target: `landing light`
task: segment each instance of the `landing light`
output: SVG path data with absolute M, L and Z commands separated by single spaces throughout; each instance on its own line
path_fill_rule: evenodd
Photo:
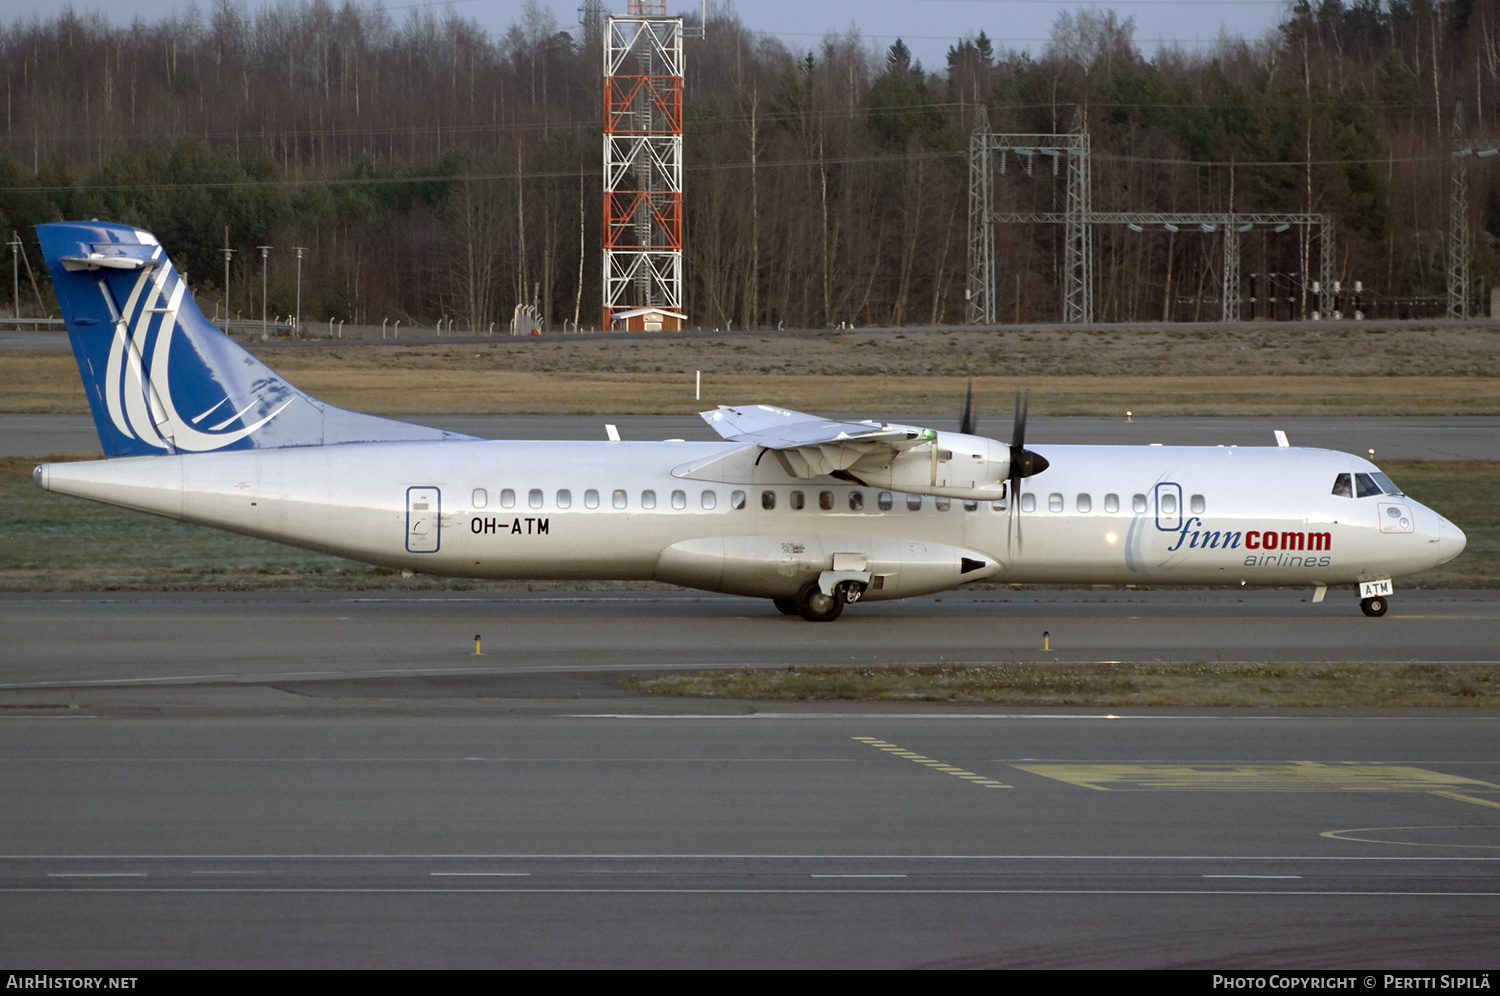
M 1105 539 L 1110 544 L 1117 543 L 1118 537 L 1116 533 L 1112 531 L 1106 533 Z

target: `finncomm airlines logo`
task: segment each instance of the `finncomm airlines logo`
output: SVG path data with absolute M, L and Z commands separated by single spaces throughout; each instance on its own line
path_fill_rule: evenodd
M 1245 558 L 1245 566 L 1329 566 L 1331 557 L 1300 557 L 1293 554 L 1331 551 L 1331 533 L 1326 531 L 1268 530 L 1210 530 L 1202 528 L 1203 520 L 1197 517 L 1190 517 L 1183 522 L 1177 541 L 1167 549 L 1168 554 L 1183 549 L 1242 549 L 1256 552 Z

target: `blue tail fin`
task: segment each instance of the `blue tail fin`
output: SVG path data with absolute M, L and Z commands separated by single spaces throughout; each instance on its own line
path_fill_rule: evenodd
M 105 454 L 110 457 L 381 441 L 467 439 L 473 437 L 337 408 L 299 391 L 205 319 L 155 237 L 130 226 L 98 222 L 65 222 L 36 226 Z

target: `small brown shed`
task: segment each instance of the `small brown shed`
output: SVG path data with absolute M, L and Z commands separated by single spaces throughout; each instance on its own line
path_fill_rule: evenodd
M 659 307 L 645 307 L 618 312 L 612 316 L 612 330 L 617 331 L 639 332 L 666 331 L 680 331 L 687 317 L 683 313 Z

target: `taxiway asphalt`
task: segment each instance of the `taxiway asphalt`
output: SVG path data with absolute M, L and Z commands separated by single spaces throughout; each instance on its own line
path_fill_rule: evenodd
M 1295 592 L 967 592 L 853 609 L 832 626 L 787 619 L 755 600 L 658 592 L 354 597 L 348 594 L 3 596 L 0 600 L 0 963 L 35 968 L 265 967 L 911 967 L 1492 968 L 1500 892 L 1500 771 L 1494 711 L 1051 709 L 932 704 L 781 704 L 663 698 L 619 689 L 624 674 L 709 665 L 1097 659 L 1481 659 L 1492 651 L 1500 610 L 1489 593 L 1404 592 L 1384 619 L 1365 619 L 1350 600 L 1313 605 Z

